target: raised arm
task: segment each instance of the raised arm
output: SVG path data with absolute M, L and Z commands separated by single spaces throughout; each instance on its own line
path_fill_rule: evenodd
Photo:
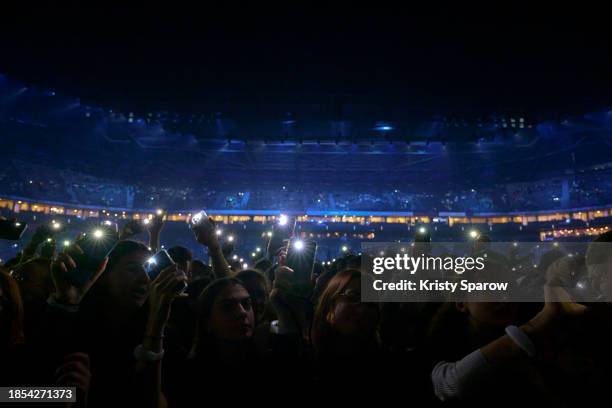
M 201 244 L 206 246 L 208 250 L 208 255 L 212 262 L 213 271 L 215 278 L 227 277 L 231 275 L 231 271 L 223 252 L 215 231 L 215 225 L 212 220 L 208 219 L 207 222 L 202 222 L 192 227 L 197 241 Z
M 166 407 L 167 403 L 162 391 L 162 374 L 163 340 L 165 328 L 170 315 L 171 304 L 176 297 L 180 296 L 187 278 L 183 272 L 177 269 L 176 264 L 163 270 L 152 284 L 149 296 L 149 315 L 142 344 L 136 348 L 134 352 L 137 363 L 135 369 L 135 382 L 143 399 L 143 406 L 154 407 Z

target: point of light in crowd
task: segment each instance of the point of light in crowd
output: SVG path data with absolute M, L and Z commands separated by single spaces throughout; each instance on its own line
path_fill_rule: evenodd
M 69 240 L 65 240 L 64 242 L 63 240 L 63 244 L 64 246 L 68 246 L 70 245 L 70 241 Z
M 267 234 L 268 237 L 272 237 L 273 234 L 272 231 L 268 231 Z
M 93 235 L 96 238 L 100 238 L 104 235 L 102 230 L 96 229 L 98 230 L 94 230 Z
M 252 257 L 255 257 L 256 255 L 255 251 L 254 253 L 253 251 L 251 254 Z
M 247 269 L 248 268 L 248 264 L 247 263 L 243 263 L 243 269 Z
M 427 231 L 425 227 L 419 227 L 418 232 L 421 234 L 425 234 Z
M 222 230 L 221 229 L 217 229 L 215 232 L 217 236 L 220 236 L 222 234 Z
M 304 247 L 304 242 L 300 240 L 296 240 L 293 245 L 296 250 L 302 250 Z
M 559 246 L 558 242 L 554 242 L 553 245 L 554 247 L 558 247 Z
M 374 130 L 379 131 L 390 131 L 394 129 L 392 126 L 386 123 L 377 123 L 374 129 Z
M 150 221 L 147 217 L 147 219 L 144 219 L 143 222 L 146 226 L 147 225 L 151 222 Z
M 110 226 L 111 224 L 112 226 L 112 222 L 108 220 L 106 220 L 105 222 L 104 220 L 104 225 Z
M 157 215 L 161 215 L 163 214 L 163 210 L 161 209 L 157 209 L 156 212 Z
M 288 220 L 288 217 L 286 215 L 282 214 L 281 214 L 279 218 L 279 225 L 283 226 L 287 224 Z
M 47 242 L 51 242 L 53 240 L 51 238 L 47 238 L 46 240 Z
M 478 238 L 479 234 L 480 233 L 476 230 L 470 230 L 469 233 L 469 237 L 473 239 Z
M 518 245 L 517 241 L 516 243 L 515 241 L 513 244 L 514 247 L 517 247 Z
M 233 255 L 232 258 L 233 260 L 237 260 L 238 258 L 238 256 L 237 255 Z
M 241 258 L 240 257 L 239 262 L 243 263 L 241 262 L 244 262 L 244 260 L 245 259 Z
M 259 247 L 257 247 L 256 250 L 256 252 L 261 252 L 261 248 Z
M 348 247 L 346 246 L 342 246 L 342 251 L 344 252 L 348 251 Z
M 151 264 L 156 264 L 156 259 L 153 257 L 150 258 L 146 261 Z
M 229 242 L 233 242 L 234 240 L 234 238 L 231 234 L 229 237 L 228 235 L 228 240 Z
M 17 222 L 15 224 L 16 227 L 20 227 L 21 225 L 21 223 Z

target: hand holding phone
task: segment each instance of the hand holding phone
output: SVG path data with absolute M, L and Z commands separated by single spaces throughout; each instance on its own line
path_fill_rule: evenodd
M 110 253 L 118 241 L 118 236 L 110 231 L 99 227 L 81 235 L 76 241 L 74 245 L 70 245 L 64 250 L 76 264 L 76 267 L 69 271 L 68 277 L 74 285 L 79 286 L 85 284 L 103 261 Z
M 316 257 L 317 243 L 311 240 L 291 239 L 289 243 L 284 264 L 293 271 L 292 278 L 292 282 L 293 292 L 302 296 L 306 296 L 310 293 L 311 287 L 311 277 Z
M 51 275 L 55 288 L 55 297 L 57 301 L 65 305 L 78 305 L 88 291 L 101 275 L 106 267 L 108 261 L 108 257 L 104 257 L 101 261 L 89 274 L 85 275 L 80 272 L 80 267 L 70 254 L 63 252 L 58 257 L 52 264 L 51 271 Z M 82 250 L 78 245 L 74 245 L 71 249 L 73 254 L 83 254 Z M 78 280 L 75 276 L 79 276 Z
M 164 329 L 170 316 L 170 308 L 173 301 L 178 297 L 182 297 L 187 296 L 183 293 L 186 286 L 187 277 L 182 271 L 178 270 L 176 265 L 173 264 L 161 270 L 155 279 L 151 283 L 148 302 L 149 308 L 148 321 L 146 325 L 146 337 L 154 338 L 163 336 Z
M 215 224 L 213 220 L 207 215 L 205 211 L 201 211 L 191 217 L 191 228 L 194 232 L 197 241 L 201 244 L 205 245 L 210 248 L 210 247 L 214 247 L 219 245 L 218 239 L 215 230 Z
M 167 219 L 167 215 L 165 211 L 166 210 L 158 209 L 153 217 L 149 221 L 146 225 L 147 225 L 149 232 L 154 233 L 160 233 Z
M 280 215 L 277 221 L 273 225 L 269 242 L 267 250 L 269 255 L 274 254 L 283 246 L 284 242 L 292 238 L 293 238 L 297 221 L 295 217 L 291 217 L 284 215 Z
M 164 248 L 152 256 L 145 262 L 144 266 L 145 270 L 151 281 L 154 281 L 161 272 L 168 267 L 175 265 L 175 263 L 169 254 Z

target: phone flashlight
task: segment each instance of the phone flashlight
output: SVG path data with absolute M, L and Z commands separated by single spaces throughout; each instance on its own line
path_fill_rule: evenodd
M 203 210 L 193 215 L 191 219 L 192 224 L 196 225 L 203 221 L 207 216 L 206 212 Z

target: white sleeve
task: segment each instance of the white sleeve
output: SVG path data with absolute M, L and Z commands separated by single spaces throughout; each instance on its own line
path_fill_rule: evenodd
M 435 395 L 442 401 L 455 398 L 460 399 L 469 393 L 472 388 L 480 382 L 483 377 L 490 373 L 491 368 L 486 360 L 480 350 L 476 350 L 457 362 L 448 362 L 442 361 L 436 364 L 432 371 L 431 376 Z

